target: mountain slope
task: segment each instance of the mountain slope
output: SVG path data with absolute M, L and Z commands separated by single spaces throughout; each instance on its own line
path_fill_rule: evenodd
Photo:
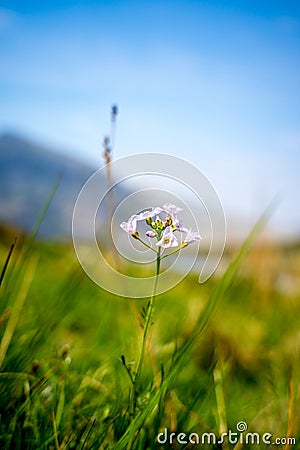
M 15 225 L 28 232 L 32 230 L 47 199 L 58 179 L 61 178 L 59 186 L 39 230 L 39 235 L 46 237 L 70 237 L 72 214 L 76 199 L 83 185 L 95 169 L 75 160 L 63 156 L 39 145 L 11 134 L 0 135 L 0 220 Z

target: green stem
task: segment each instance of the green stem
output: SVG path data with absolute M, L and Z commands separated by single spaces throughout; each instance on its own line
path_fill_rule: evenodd
M 151 322 L 152 314 L 153 312 L 159 273 L 160 271 L 161 253 L 160 255 L 161 249 L 159 248 L 157 252 L 156 267 L 155 279 L 153 286 L 152 295 L 147 307 L 144 328 L 143 333 L 140 350 L 137 362 L 135 373 L 132 381 L 132 385 L 130 399 L 130 410 L 131 416 L 135 414 L 136 407 L 137 393 L 137 387 L 140 376 L 143 363 L 146 345 L 148 329 Z
M 152 247 L 152 246 L 148 244 L 139 237 L 134 237 L 135 239 L 142 243 L 142 244 L 156 253 L 158 252 Z
M 160 258 L 161 260 L 170 256 L 178 252 L 182 249 L 186 247 L 188 245 L 186 244 L 181 244 L 180 246 L 171 252 L 167 254 L 166 254 Z

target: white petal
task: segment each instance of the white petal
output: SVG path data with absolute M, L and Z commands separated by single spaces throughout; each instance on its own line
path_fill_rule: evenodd
M 170 226 L 168 226 L 164 231 L 161 240 L 155 245 L 165 248 L 174 247 L 178 246 L 178 242 Z M 167 243 L 166 241 L 167 239 Z
M 202 238 L 197 232 L 197 231 L 193 229 L 189 229 L 187 232 L 187 234 L 184 240 L 185 243 L 192 243 L 192 242 L 201 240 Z
M 163 211 L 162 208 L 158 207 L 155 207 L 150 210 L 144 211 L 144 212 L 137 215 L 136 218 L 138 221 L 147 219 L 148 217 L 152 217 L 159 213 Z

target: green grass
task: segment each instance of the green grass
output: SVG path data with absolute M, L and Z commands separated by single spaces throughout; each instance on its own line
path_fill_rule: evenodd
M 178 286 L 157 298 L 139 389 L 137 414 L 132 418 L 129 411 L 130 380 L 121 359 L 122 354 L 133 371 L 141 337 L 139 315 L 147 301 L 118 298 L 100 289 L 87 278 L 78 263 L 71 246 L 37 242 L 17 247 L 12 254 L 0 290 L 0 449 L 131 449 L 194 448 L 190 445 L 173 444 L 159 445 L 156 436 L 166 428 L 171 432 L 198 433 L 213 432 L 217 435 L 228 429 L 235 431 L 238 421 L 246 421 L 250 431 L 260 433 L 270 432 L 276 437 L 292 436 L 300 440 L 299 413 L 299 336 L 300 300 L 295 284 L 299 278 L 299 251 L 285 253 L 273 247 L 259 246 L 247 255 L 259 232 L 257 228 L 233 258 L 231 265 L 221 278 L 212 277 L 205 285 L 198 285 L 196 277 L 189 276 Z M 4 266 L 11 242 L 7 237 L 0 245 L 1 254 L 0 269 Z M 222 448 L 268 448 L 264 443 L 259 446 L 232 444 Z M 212 444 L 195 448 L 221 448 Z

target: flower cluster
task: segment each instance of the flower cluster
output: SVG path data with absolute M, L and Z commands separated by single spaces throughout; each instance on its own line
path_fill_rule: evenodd
M 202 239 L 196 230 L 184 227 L 182 222 L 177 215 L 182 209 L 172 204 L 166 204 L 161 207 L 154 207 L 150 210 L 131 216 L 127 222 L 122 222 L 120 225 L 123 230 L 133 237 L 143 242 L 137 230 L 138 222 L 145 220 L 150 229 L 146 233 L 147 238 L 157 238 L 156 246 L 164 249 L 167 248 L 180 246 L 180 248 L 184 247 L 191 243 Z M 184 238 L 180 245 L 174 233 L 177 231 L 184 234 Z

